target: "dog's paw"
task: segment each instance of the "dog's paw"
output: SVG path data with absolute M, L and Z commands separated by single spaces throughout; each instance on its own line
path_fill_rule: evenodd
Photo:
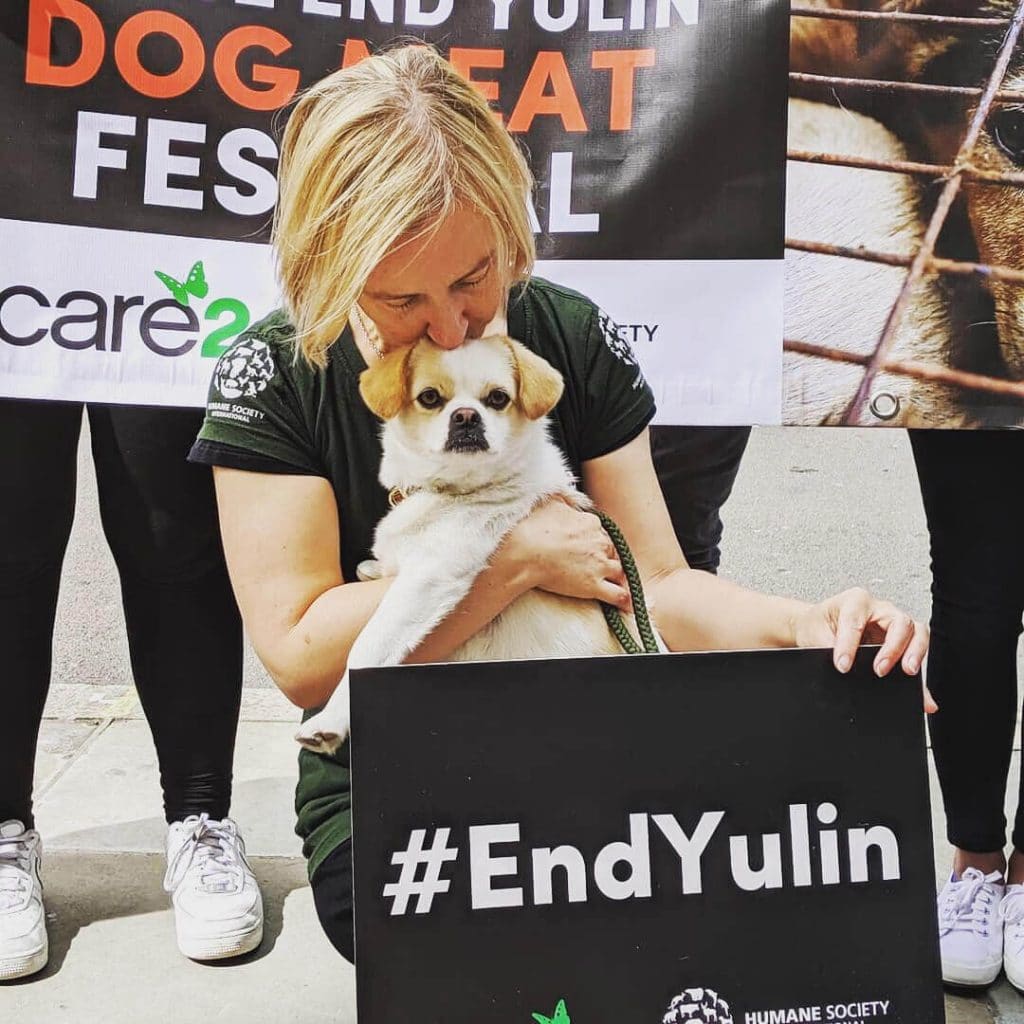
M 321 754 L 333 755 L 349 734 L 348 722 L 327 721 L 322 712 L 309 719 L 301 725 L 295 736 L 296 741 L 307 750 Z
M 358 563 L 356 571 L 358 580 L 366 582 L 383 578 L 384 574 L 383 567 L 379 561 L 372 559 L 368 559 Z
M 338 733 L 317 730 L 309 734 L 300 731 L 295 737 L 296 741 L 305 749 L 318 754 L 333 756 L 342 743 L 343 739 Z

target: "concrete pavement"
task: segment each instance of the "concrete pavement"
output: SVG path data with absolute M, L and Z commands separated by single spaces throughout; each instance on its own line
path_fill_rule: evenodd
M 278 1024 L 283 1021 L 342 1024 L 354 1020 L 354 973 L 330 947 L 317 922 L 298 839 L 292 832 L 291 806 L 295 764 L 294 709 L 273 691 L 252 690 L 245 693 L 236 754 L 233 814 L 242 826 L 251 862 L 264 896 L 266 918 L 264 943 L 255 953 L 230 964 L 200 965 L 182 958 L 175 945 L 173 914 L 162 888 L 164 828 L 155 756 L 149 731 L 132 693 L 121 686 L 75 687 L 58 684 L 52 691 L 41 736 L 36 776 L 36 824 L 44 839 L 44 882 L 51 950 L 49 967 L 38 977 L 0 986 L 0 1019 L 75 1024 L 135 1024 L 193 1020 Z
M 236 764 L 236 793 L 232 814 L 241 823 L 267 903 L 267 937 L 257 953 L 231 965 L 207 966 L 184 960 L 176 951 L 168 899 L 161 890 L 163 827 L 153 747 L 132 690 L 116 576 L 99 528 L 93 479 L 83 436 L 78 514 L 65 568 L 55 645 L 54 680 L 42 733 L 37 771 L 37 814 L 47 853 L 44 866 L 52 952 L 49 968 L 35 979 L 0 986 L 0 1020 L 120 1024 L 188 1019 L 264 1022 L 354 1022 L 352 974 L 320 933 L 292 825 L 295 711 L 276 691 L 249 651 Z M 856 583 L 865 584 L 923 618 L 928 610 L 927 536 L 906 440 L 902 432 L 760 430 L 756 432 L 726 514 L 723 572 L 744 584 L 812 599 Z M 947 999 L 947 1024 L 1024 1024 L 1024 999 L 1002 983 L 984 997 Z M 948 855 L 936 806 L 936 869 L 940 877 L 947 870 Z M 1015 794 L 1020 751 L 1013 761 Z

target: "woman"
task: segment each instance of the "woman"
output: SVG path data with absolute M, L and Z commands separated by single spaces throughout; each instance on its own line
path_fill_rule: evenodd
M 847 670 L 862 636 L 885 641 L 874 664 L 881 675 L 898 663 L 916 673 L 927 646 L 927 632 L 892 606 L 855 590 L 817 605 L 757 594 L 686 567 L 652 468 L 647 427 L 654 412 L 653 398 L 634 359 L 604 315 L 581 295 L 529 277 L 535 251 L 525 203 L 532 182 L 525 161 L 482 97 L 430 48 L 414 45 L 378 55 L 323 80 L 302 98 L 289 121 L 282 150 L 275 242 L 286 308 L 263 321 L 222 360 L 215 374 L 206 421 L 191 458 L 214 465 L 226 555 L 242 615 L 258 652 L 283 691 L 303 709 L 322 706 L 342 675 L 350 646 L 389 586 L 389 581 L 355 582 L 355 567 L 370 551 L 373 528 L 387 510 L 387 497 L 376 478 L 380 455 L 377 423 L 357 395 L 358 374 L 384 353 L 425 336 L 446 349 L 480 335 L 494 318 L 508 317 L 508 332 L 556 366 L 565 378 L 566 391 L 552 417 L 552 432 L 589 495 L 618 522 L 631 546 L 664 637 L 672 650 L 834 644 L 837 667 Z M 628 607 L 628 588 L 613 548 L 598 519 L 555 501 L 540 507 L 511 532 L 458 608 L 414 653 L 412 661 L 440 660 L 533 586 Z M 318 913 L 329 938 L 346 958 L 353 959 L 347 749 L 333 760 L 302 752 L 296 804 Z

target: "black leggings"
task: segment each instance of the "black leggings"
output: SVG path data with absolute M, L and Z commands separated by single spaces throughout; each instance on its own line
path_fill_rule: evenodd
M 750 427 L 656 427 L 651 430 L 653 458 L 675 531 L 690 567 L 715 573 L 719 565 L 722 525 L 719 513 L 730 493 L 750 434 Z M 318 867 L 311 882 L 317 914 L 328 939 L 345 959 L 354 963 L 351 843 L 346 841 L 328 855 Z
M 210 469 L 185 462 L 202 420 L 202 410 L 190 409 L 89 405 L 88 412 L 103 528 L 118 568 L 134 680 L 156 744 L 167 822 L 204 811 L 219 819 L 229 811 L 233 755 L 241 692 L 242 660 L 241 624 L 224 564 Z M 83 410 L 82 404 L 0 399 L 0 690 L 5 704 L 0 720 L 0 821 L 15 817 L 31 828 L 33 767 L 39 727 L 50 678 L 52 636 L 62 562 L 74 515 L 77 449 Z
M 1017 709 L 1016 657 L 1024 610 L 1024 526 L 1021 473 L 1024 468 L 1024 432 L 1008 431 L 910 431 L 930 536 L 932 567 L 932 638 L 926 678 L 940 709 L 928 721 L 946 816 L 949 843 L 972 853 L 1002 851 L 1007 836 L 1003 809 Z M 1018 850 L 1024 850 L 1024 801 L 1019 793 L 1011 841 Z
M 750 426 L 701 427 L 655 426 L 651 428 L 652 457 L 675 532 L 690 567 L 717 574 L 720 561 L 720 545 L 723 527 L 719 512 L 731 493 L 751 431 Z

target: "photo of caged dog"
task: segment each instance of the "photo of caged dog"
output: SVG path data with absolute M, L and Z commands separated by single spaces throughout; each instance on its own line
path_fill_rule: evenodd
M 563 499 L 580 510 L 592 510 L 590 501 L 577 487 L 563 456 L 549 436 L 546 418 L 562 395 L 563 378 L 550 364 L 516 341 L 502 335 L 490 335 L 447 351 L 426 341 L 389 353 L 360 375 L 360 392 L 367 406 L 383 421 L 380 481 L 398 500 L 376 528 L 372 561 L 359 566 L 361 578 L 394 577 L 392 585 L 351 648 L 345 674 L 325 707 L 303 724 L 295 739 L 317 753 L 333 753 L 349 733 L 349 670 L 400 664 L 461 601 L 508 532 L 540 503 L 552 498 Z M 447 658 L 456 661 L 609 655 L 624 653 L 599 604 L 534 589 L 517 599 L 489 624 Z M 635 640 L 639 634 L 634 617 L 622 615 Z
M 794 0 L 791 24 L 791 85 L 787 214 L 786 338 L 863 357 L 872 356 L 908 273 L 908 267 L 825 254 L 805 242 L 912 258 L 920 249 L 938 195 L 949 177 L 928 168 L 954 168 L 963 172 L 963 184 L 936 243 L 936 257 L 982 267 L 973 273 L 943 274 L 930 267 L 914 287 L 887 360 L 930 364 L 1009 382 L 1024 381 L 1024 165 L 1024 47 L 1014 46 L 1005 79 L 972 149 L 960 151 L 1021 0 Z M 1024 393 L 1001 393 L 932 375 L 931 380 L 880 370 L 866 402 L 843 419 L 864 375 L 863 366 L 806 353 L 786 342 L 783 423 L 964 427 L 1019 425 L 1024 419 Z M 912 174 L 863 167 L 864 161 L 884 164 L 914 162 L 919 168 Z M 808 9 L 865 12 L 861 18 L 799 16 Z M 837 166 L 796 153 L 855 159 L 862 166 Z M 819 77 L 868 80 L 859 84 L 815 80 Z M 998 19 L 980 26 L 955 19 Z M 917 86 L 954 86 L 960 90 L 922 89 Z M 885 14 L 927 17 L 886 19 Z

